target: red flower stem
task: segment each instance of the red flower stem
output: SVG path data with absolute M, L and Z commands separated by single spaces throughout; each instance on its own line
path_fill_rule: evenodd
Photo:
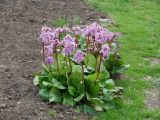
M 100 54 L 100 61 L 98 69 L 98 73 L 96 79 L 97 82 L 99 75 L 101 66 L 102 60 L 102 54 Z
M 78 46 L 78 35 L 75 35 L 76 39 L 75 40 L 76 45 Z
M 60 36 L 61 34 L 59 30 L 59 32 L 58 38 L 60 41 Z

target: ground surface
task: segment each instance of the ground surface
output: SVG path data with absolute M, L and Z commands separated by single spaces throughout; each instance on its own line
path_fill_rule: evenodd
M 113 120 L 160 120 L 160 13 L 159 15 L 160 7 L 160 0 L 88 0 L 90 4 L 94 7 L 99 11 L 107 14 L 111 17 L 114 22 L 114 26 L 109 26 L 111 30 L 120 32 L 123 34 L 119 40 L 121 45 L 120 54 L 123 60 L 131 65 L 128 71 L 123 75 L 127 76 L 122 80 L 117 82 L 120 86 L 124 86 L 125 90 L 123 101 L 123 104 L 120 104 L 118 108 L 113 110 L 108 111 L 99 116 L 97 120 Z
M 48 120 L 52 119 L 59 120 L 59 119 L 66 120 L 70 120 L 78 118 L 82 120 L 87 119 L 87 116 L 79 114 L 74 113 L 72 109 L 67 107 L 63 107 L 58 105 L 48 105 L 47 102 L 43 102 L 41 98 L 38 96 L 38 92 L 37 88 L 33 86 L 32 81 L 33 78 L 32 73 L 41 69 L 40 67 L 41 65 L 40 46 L 37 40 L 38 36 L 38 32 L 42 25 L 51 25 L 52 21 L 60 17 L 72 18 L 75 16 L 80 16 L 80 17 L 84 23 L 90 20 L 94 20 L 104 16 L 102 14 L 96 13 L 92 8 L 88 8 L 86 4 L 80 0 L 0 0 L 0 120 Z M 49 108 L 56 110 L 57 113 L 55 118 L 49 117 L 47 113 Z

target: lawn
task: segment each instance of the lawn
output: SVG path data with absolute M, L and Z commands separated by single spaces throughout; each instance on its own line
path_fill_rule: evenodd
M 120 40 L 120 54 L 125 61 L 131 65 L 130 69 L 124 74 L 124 79 L 116 83 L 125 88 L 125 92 L 123 100 L 123 103 L 119 103 L 117 108 L 113 110 L 108 111 L 101 114 L 95 119 L 100 120 L 160 120 L 160 108 L 159 110 L 155 108 L 149 109 L 145 103 L 146 98 L 144 93 L 151 90 L 157 88 L 155 87 L 160 87 L 158 84 L 160 80 L 160 11 L 160 0 L 88 0 L 88 3 L 96 9 L 97 11 L 105 13 L 111 18 L 114 24 L 109 26 L 109 29 L 123 33 Z M 153 84 L 157 82 L 157 85 Z M 150 78 L 149 80 L 145 78 Z

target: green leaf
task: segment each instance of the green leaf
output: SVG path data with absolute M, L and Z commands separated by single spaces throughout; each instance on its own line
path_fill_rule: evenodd
M 87 74 L 91 74 L 95 72 L 95 69 L 91 67 L 86 67 L 88 68 L 84 68 L 84 73 Z
M 44 72 L 49 73 L 49 71 L 48 67 L 44 64 L 42 64 L 43 69 L 44 67 Z
M 93 107 L 86 104 L 85 104 L 81 106 L 82 112 L 83 110 L 85 114 L 95 114 L 96 112 Z
M 49 90 L 47 89 L 40 89 L 39 94 L 39 95 L 45 99 L 46 100 L 50 99 L 49 98 Z
M 34 80 L 33 78 L 33 83 L 35 86 L 39 84 L 39 81 L 38 76 L 35 76 Z
M 103 110 L 102 106 L 98 105 L 96 105 L 95 104 L 94 109 L 99 112 L 103 111 Z
M 77 72 L 82 73 L 82 67 L 79 65 L 73 65 L 72 70 L 72 72 Z
M 115 108 L 115 105 L 111 103 L 104 103 L 102 107 L 103 107 L 104 110 L 110 110 Z
M 69 94 L 73 96 L 76 96 L 77 92 L 77 91 L 74 87 L 70 86 L 69 85 L 68 90 Z
M 59 89 L 66 89 L 65 85 L 64 87 L 62 83 L 58 81 L 54 78 L 52 79 L 52 83 L 55 85 L 53 86 Z
M 66 65 L 67 64 L 63 61 L 58 61 L 59 65 L 58 63 L 59 67 L 59 73 L 58 70 L 57 64 L 52 64 L 51 66 L 53 76 L 54 74 L 55 76 L 60 74 L 61 75 L 65 75 L 67 70 Z
M 60 61 L 64 61 L 65 60 L 65 56 L 63 54 L 59 54 L 58 57 L 59 62 Z
M 78 113 L 82 112 L 81 111 L 80 107 L 76 107 L 74 110 L 74 112 Z
M 96 64 L 96 58 L 91 54 L 87 54 L 85 57 L 84 61 L 85 65 L 90 67 L 95 68 Z
M 130 66 L 131 65 L 124 65 L 122 66 L 117 66 L 113 67 L 113 69 L 112 74 L 121 73 L 127 70 Z
M 106 79 L 105 85 L 107 88 L 112 89 L 114 88 L 115 84 L 113 80 L 112 79 L 108 79 L 107 81 Z
M 104 97 L 103 100 L 107 102 L 109 102 L 113 100 L 112 94 L 111 96 L 109 93 L 104 93 Z
M 54 118 L 55 116 L 56 118 L 56 111 L 52 109 L 49 109 L 48 111 L 48 115 Z
M 61 101 L 62 97 L 59 90 L 57 88 L 53 87 L 50 91 L 49 94 L 49 100 L 50 104 L 52 102 L 58 102 L 59 103 Z
M 110 76 L 108 71 L 107 70 L 103 70 L 105 71 L 102 71 L 99 73 L 98 80 L 101 81 L 108 79 L 109 77 Z M 92 81 L 96 80 L 98 73 L 96 71 L 96 73 L 88 75 L 86 78 L 87 79 L 92 80 Z
M 74 72 L 70 75 L 69 80 L 69 85 L 72 86 L 77 89 L 83 92 L 83 85 L 79 83 L 82 83 L 80 82 L 82 79 L 82 74 L 78 72 Z
M 52 83 L 47 82 L 43 81 L 42 84 L 47 87 L 54 87 L 54 84 Z
M 85 43 L 86 39 L 85 41 L 85 36 L 81 36 L 79 40 L 80 44 L 80 48 L 83 50 L 86 49 L 86 41 Z
M 117 48 L 117 44 L 116 43 L 112 43 L 111 50 L 112 52 L 116 52 Z
M 71 105 L 73 107 L 75 103 L 74 102 L 73 97 L 67 93 L 65 93 L 63 97 L 63 104 L 66 105 L 64 104 L 69 105 Z
M 81 94 L 77 97 L 73 100 L 77 102 L 78 102 L 82 100 L 84 98 L 85 94 L 83 93 Z
M 86 94 L 87 100 L 91 102 L 96 105 L 102 105 L 104 102 L 99 98 L 92 98 L 86 91 Z
M 85 83 L 85 87 L 86 93 L 87 91 L 89 95 L 90 94 L 92 96 L 97 96 L 100 90 L 100 85 L 96 82 L 92 80 L 87 79 L 89 80 L 87 80 L 86 78 Z

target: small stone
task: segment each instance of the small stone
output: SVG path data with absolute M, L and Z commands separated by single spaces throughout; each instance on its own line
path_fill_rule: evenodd
M 100 22 L 108 22 L 109 24 L 110 20 L 111 19 L 99 19 Z
M 64 115 L 63 114 L 59 114 L 60 118 L 64 118 Z
M 11 100 L 11 96 L 8 96 L 8 99 Z
M 39 108 L 40 111 L 41 109 L 41 111 L 45 109 L 43 108 Z
M 76 116 L 73 116 L 73 119 L 76 120 L 77 120 Z
M 6 100 L 5 101 L 9 99 L 6 97 L 2 99 Z
M 17 104 L 20 104 L 22 102 L 17 102 Z
M 5 68 L 4 70 L 5 72 L 9 72 L 9 68 Z
M 7 105 L 5 104 L 0 104 L 0 109 L 3 109 L 7 107 Z

